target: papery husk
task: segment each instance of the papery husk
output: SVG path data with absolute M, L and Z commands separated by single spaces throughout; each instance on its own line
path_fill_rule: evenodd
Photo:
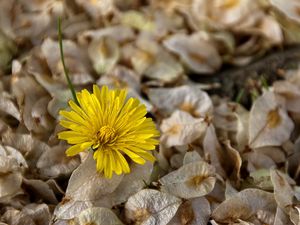
M 210 192 L 211 192 L 214 187 L 215 181 L 216 183 L 215 171 L 214 167 L 202 161 L 194 162 L 184 165 L 177 170 L 170 173 L 160 179 L 159 181 L 162 185 L 161 190 L 182 198 L 188 199 L 198 197 L 204 196 Z
M 185 111 L 189 113 L 194 117 L 204 117 L 211 114 L 213 109 L 212 103 L 207 93 L 194 86 L 183 85 L 183 86 L 172 88 L 150 88 L 148 91 L 148 96 L 150 100 L 159 110 L 159 111 L 165 115 L 170 115 L 174 110 L 179 109 Z
M 264 212 L 275 213 L 276 209 L 276 204 L 272 193 L 270 193 L 257 189 L 245 189 L 237 194 L 221 203 L 212 213 L 212 218 L 220 222 L 227 223 L 234 222 L 238 219 L 244 220 L 248 220 L 252 217 L 256 215 L 260 212 L 262 213 Z
M 291 133 L 294 127 L 294 124 L 289 117 L 287 113 L 285 108 L 278 103 L 273 92 L 267 91 L 260 97 L 255 101 L 252 107 L 250 112 L 249 123 L 249 146 L 253 148 L 268 146 L 279 146 L 289 139 Z
M 207 124 L 203 118 L 198 119 L 194 118 L 189 114 L 183 111 L 177 110 L 168 118 L 163 120 L 161 126 L 162 135 L 161 136 L 161 140 L 167 147 L 176 146 L 180 146 L 190 144 L 199 138 L 204 134 L 207 127 Z
M 160 192 L 156 190 L 150 189 L 144 189 L 129 198 L 125 205 L 125 214 L 128 220 L 136 223 L 141 225 L 152 224 L 157 224 L 166 225 L 172 218 L 175 214 L 181 203 L 180 199 L 176 197 L 166 193 Z
M 164 46 L 171 51 L 179 55 L 184 64 L 188 67 L 188 69 L 194 72 L 199 73 L 209 74 L 217 71 L 221 66 L 221 59 L 217 51 L 212 42 L 207 34 L 203 32 L 199 32 L 194 34 L 190 36 L 183 34 L 176 34 L 164 41 Z
M 170 225 L 180 225 L 184 224 L 195 225 L 207 225 L 211 212 L 210 205 L 208 201 L 203 197 L 198 197 L 200 198 L 195 198 L 182 203 L 173 219 L 167 224 Z

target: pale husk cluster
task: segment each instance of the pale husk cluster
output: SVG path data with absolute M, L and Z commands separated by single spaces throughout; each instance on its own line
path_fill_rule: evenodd
M 135 224 L 142 225 L 179 225 L 234 224 L 238 225 L 267 224 L 300 224 L 300 69 L 287 71 L 282 79 L 264 89 L 248 110 L 238 103 L 216 96 L 209 96 L 204 89 L 208 87 L 191 81 L 188 76 L 192 73 L 198 76 L 217 73 L 223 65 L 246 65 L 271 48 L 300 41 L 300 3 L 296 0 L 290 0 L 288 5 L 284 0 L 152 0 L 145 1 L 133 0 L 126 1 L 116 0 L 9 0 L 0 0 L 0 212 L 0 224 L 19 225 L 69 224 L 82 225 L 90 224 L 105 225 Z M 57 36 L 57 20 L 61 16 L 63 20 L 63 43 L 66 63 L 72 81 L 77 91 L 86 88 L 91 90 L 92 84 L 107 85 L 112 88 L 127 88 L 130 96 L 139 98 L 155 121 L 161 133 L 159 146 L 155 152 L 157 163 L 141 165 L 131 164 L 131 173 L 106 179 L 96 172 L 94 160 L 88 151 L 75 157 L 66 157 L 67 143 L 57 140 L 57 133 L 63 129 L 58 125 L 60 109 L 67 109 L 67 103 L 72 97 L 67 85 L 60 57 Z

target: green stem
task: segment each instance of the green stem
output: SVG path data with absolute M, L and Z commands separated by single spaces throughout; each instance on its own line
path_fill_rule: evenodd
M 240 103 L 245 93 L 245 90 L 243 89 L 241 89 L 238 94 L 235 100 L 235 102 Z
M 61 19 L 59 16 L 58 21 L 58 37 L 60 52 L 61 61 L 63 66 L 64 72 L 65 75 L 67 80 L 68 86 L 72 94 L 74 100 L 77 105 L 79 105 L 79 103 L 77 99 L 75 90 L 73 85 L 70 79 L 68 72 L 68 70 L 65 64 L 64 57 L 63 47 L 62 38 L 61 23 Z

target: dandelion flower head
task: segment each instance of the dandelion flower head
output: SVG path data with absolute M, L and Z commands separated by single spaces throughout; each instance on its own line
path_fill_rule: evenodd
M 90 148 L 94 151 L 93 156 L 96 161 L 96 167 L 99 172 L 103 172 L 105 177 L 111 178 L 113 173 L 119 175 L 123 173 L 130 173 L 130 168 L 127 159 L 130 158 L 134 163 L 143 164 L 148 160 L 152 162 L 155 161 L 155 157 L 151 154 L 150 150 L 154 150 L 158 142 L 157 138 L 159 134 L 152 119 L 144 117 L 147 112 L 146 107 L 135 98 L 130 98 L 126 100 L 127 90 L 109 90 L 107 86 L 103 86 L 100 90 L 97 85 L 93 85 L 93 94 L 85 89 L 76 94 L 78 105 L 70 99 L 69 104 L 71 111 L 61 110 L 60 114 L 63 118 L 59 123 L 69 130 L 63 131 L 58 134 L 59 139 L 65 140 L 72 146 L 65 151 L 68 156 L 73 156 Z

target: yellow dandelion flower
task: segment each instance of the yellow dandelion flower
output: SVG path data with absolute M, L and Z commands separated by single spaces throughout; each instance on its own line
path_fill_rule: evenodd
M 65 140 L 72 146 L 66 150 L 66 154 L 70 157 L 90 148 L 94 151 L 93 156 L 96 161 L 96 167 L 99 172 L 103 172 L 105 177 L 111 178 L 114 171 L 118 175 L 131 172 L 126 157 L 127 156 L 136 163 L 144 164 L 146 160 L 154 162 L 156 158 L 148 151 L 154 150 L 159 141 L 156 138 L 159 134 L 151 118 L 146 118 L 146 107 L 135 98 L 130 98 L 126 100 L 127 90 L 109 90 L 107 86 L 103 86 L 101 91 L 98 86 L 94 85 L 92 94 L 85 89 L 76 94 L 79 104 L 78 106 L 74 101 L 70 100 L 69 104 L 71 111 L 60 110 L 60 115 L 65 118 L 60 121 L 61 125 L 69 130 L 60 132 L 58 135 L 59 139 Z

